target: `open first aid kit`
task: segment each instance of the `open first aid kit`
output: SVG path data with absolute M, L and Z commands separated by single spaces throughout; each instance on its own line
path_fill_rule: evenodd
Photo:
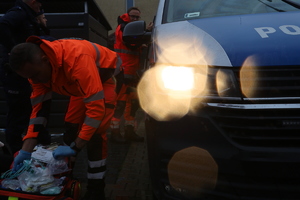
M 58 200 L 62 199 L 71 200 L 78 200 L 80 197 L 80 182 L 71 178 L 72 169 L 71 169 L 67 159 L 57 160 L 53 158 L 52 153 L 54 149 L 59 145 L 56 144 L 52 144 L 48 146 L 37 146 L 31 156 L 31 160 L 24 160 L 22 167 L 18 171 L 14 172 L 10 169 L 1 175 L 0 184 L 0 200 L 25 200 L 29 199 L 44 200 Z

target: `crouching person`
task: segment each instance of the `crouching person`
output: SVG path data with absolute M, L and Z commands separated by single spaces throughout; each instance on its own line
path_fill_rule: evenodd
M 116 53 L 104 47 L 86 40 L 72 39 L 66 39 L 56 40 L 51 42 L 40 38 L 36 36 L 32 36 L 28 38 L 26 43 L 22 43 L 14 47 L 11 52 L 10 61 L 10 67 L 21 76 L 29 79 L 33 89 L 31 99 L 33 110 L 31 116 L 27 134 L 23 139 L 23 146 L 19 153 L 14 160 L 13 170 L 17 170 L 22 164 L 23 160 L 30 159 L 32 151 L 37 144 L 39 135 L 46 127 L 50 110 L 51 95 L 52 91 L 64 95 L 70 96 L 70 102 L 65 118 L 65 123 L 67 127 L 66 133 L 64 136 L 64 142 L 69 146 L 59 146 L 53 153 L 54 158 L 75 157 L 85 145 L 87 147 L 88 161 L 88 167 L 87 176 L 88 180 L 87 189 L 84 199 L 106 199 L 104 194 L 107 150 L 107 144 L 106 131 L 113 113 L 116 99 L 115 89 L 116 83 L 114 76 L 121 74 L 119 68 L 120 63 Z

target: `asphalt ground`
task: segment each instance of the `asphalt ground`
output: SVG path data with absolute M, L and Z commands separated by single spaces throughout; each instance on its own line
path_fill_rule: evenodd
M 106 181 L 106 189 L 105 187 L 106 200 L 152 200 L 153 196 L 151 187 L 147 155 L 146 140 L 143 142 L 133 142 L 126 144 L 120 144 L 112 143 L 110 139 L 110 131 L 108 134 L 108 148 L 107 169 L 105 181 Z M 82 185 L 82 194 L 84 194 L 87 180 L 86 179 L 87 160 L 85 158 L 86 152 L 82 151 L 78 157 L 73 170 L 74 176 L 80 180 Z M 138 123 L 137 134 L 145 137 L 144 117 L 145 117 L 143 110 L 138 110 L 137 115 Z
M 146 137 L 144 142 L 133 142 L 125 144 L 118 144 L 110 142 L 110 132 L 108 132 L 108 148 L 107 169 L 105 181 L 106 181 L 106 185 L 105 190 L 106 200 L 153 200 L 153 195 L 151 187 L 148 163 L 146 143 Z M 87 167 L 87 158 L 85 148 L 79 154 L 73 169 L 73 177 L 77 179 L 81 182 L 81 196 L 84 196 L 87 181 L 86 177 Z M 145 133 L 144 120 L 145 116 L 143 110 L 138 110 L 137 115 L 138 123 L 137 134 L 145 137 Z M 52 138 L 53 142 L 62 142 L 62 137 L 61 133 L 54 132 Z M 0 141 L 5 142 L 3 131 L 0 135 Z

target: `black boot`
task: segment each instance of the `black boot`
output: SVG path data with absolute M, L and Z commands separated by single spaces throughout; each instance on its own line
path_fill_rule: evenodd
M 136 134 L 134 130 L 134 127 L 130 125 L 126 125 L 125 130 L 125 139 L 130 140 L 128 141 L 142 142 L 144 141 L 144 137 L 142 137 Z
M 122 144 L 127 143 L 127 140 L 121 135 L 120 130 L 119 128 L 115 128 L 111 129 L 111 142 L 116 143 Z
M 104 190 L 105 186 L 105 183 L 103 179 L 88 179 L 87 190 L 87 191 L 84 196 L 81 200 L 105 200 L 105 194 Z
M 85 194 L 83 198 L 80 200 L 105 200 L 105 196 L 104 192 L 94 191 L 90 191 L 88 190 Z

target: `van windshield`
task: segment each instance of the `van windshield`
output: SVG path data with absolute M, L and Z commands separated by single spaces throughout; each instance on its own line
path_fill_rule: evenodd
M 251 14 L 261 13 L 278 12 L 283 12 L 294 11 L 299 10 L 300 4 L 300 0 L 166 0 L 163 19 L 163 23 L 166 23 L 194 19 L 215 17 L 222 16 L 238 15 Z

